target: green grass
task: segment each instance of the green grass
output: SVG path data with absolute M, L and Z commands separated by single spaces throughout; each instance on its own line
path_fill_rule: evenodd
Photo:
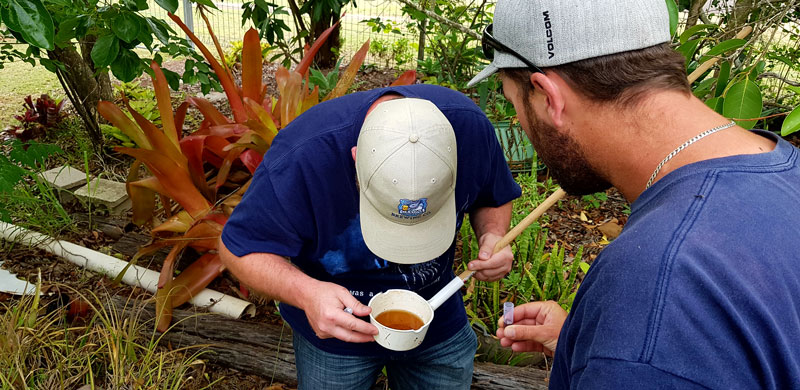
M 36 97 L 42 94 L 48 94 L 55 99 L 63 99 L 65 95 L 58 80 L 54 74 L 48 71 L 43 67 L 38 65 L 34 67 L 27 63 L 20 62 L 4 63 L 4 68 L 0 70 L 0 129 L 18 122 L 12 117 L 23 112 L 22 104 L 25 97 L 29 95 Z

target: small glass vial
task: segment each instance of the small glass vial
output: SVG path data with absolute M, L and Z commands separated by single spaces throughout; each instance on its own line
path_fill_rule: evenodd
M 512 302 L 505 302 L 503 306 L 503 321 L 506 326 L 511 325 L 514 323 L 514 303 Z

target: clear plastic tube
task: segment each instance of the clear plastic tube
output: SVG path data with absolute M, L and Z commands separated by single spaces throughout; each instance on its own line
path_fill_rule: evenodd
M 505 325 L 512 325 L 514 322 L 514 303 L 512 302 L 505 302 L 503 306 L 503 320 Z

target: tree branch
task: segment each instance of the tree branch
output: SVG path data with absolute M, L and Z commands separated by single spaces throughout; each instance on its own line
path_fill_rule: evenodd
M 409 0 L 396 0 L 399 2 L 409 7 L 414 9 L 419 12 L 423 13 L 430 18 L 435 20 L 438 22 L 457 29 L 462 32 L 480 41 L 482 35 L 465 27 L 459 23 L 455 22 L 436 14 L 436 13 L 426 10 L 420 7 L 416 4 Z
M 758 77 L 759 79 L 764 78 L 774 78 L 780 80 L 789 85 L 797 87 L 800 87 L 800 81 L 796 81 L 788 79 L 774 72 L 767 72 L 760 74 Z

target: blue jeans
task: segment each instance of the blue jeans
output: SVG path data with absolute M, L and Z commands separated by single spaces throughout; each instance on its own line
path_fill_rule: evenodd
M 469 389 L 472 382 L 473 363 L 477 345 L 477 338 L 468 324 L 447 340 L 424 350 L 413 349 L 404 353 L 393 356 L 356 356 L 338 355 L 320 350 L 307 341 L 304 337 L 297 334 L 293 336 L 298 382 L 298 390 L 318 390 L 339 389 L 344 390 L 361 389 L 368 390 L 374 385 L 383 367 L 386 367 L 387 376 L 391 390 L 462 389 Z

